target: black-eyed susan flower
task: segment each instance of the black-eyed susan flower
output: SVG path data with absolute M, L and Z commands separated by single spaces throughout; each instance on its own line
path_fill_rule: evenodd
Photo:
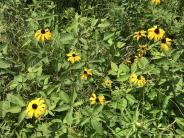
M 44 100 L 42 98 L 38 98 L 36 99 L 31 101 L 28 105 L 26 109 L 26 112 L 27 118 L 32 118 L 33 117 L 38 118 L 42 117 L 45 113 L 47 108 L 47 105 L 46 105 Z
M 143 87 L 146 83 L 146 81 L 144 77 L 145 76 L 139 76 L 137 82 L 137 84 L 135 84 L 139 87 Z
M 134 38 L 137 39 L 138 42 L 141 37 L 146 37 L 146 31 L 142 30 L 140 31 L 138 31 L 134 33 Z
M 137 54 L 140 58 L 141 57 L 146 54 L 146 53 L 148 50 L 148 49 L 147 45 L 139 45 L 137 49 Z
M 132 73 L 130 76 L 130 81 L 129 79 L 130 83 L 136 84 L 138 79 L 137 80 L 137 76 L 136 73 Z
M 84 70 L 80 78 L 82 79 L 80 80 L 86 80 L 90 75 L 91 77 L 92 73 L 91 69 L 85 68 L 84 69 Z
M 148 38 L 151 40 L 158 41 L 163 38 L 163 37 L 165 33 L 165 31 L 163 29 L 159 28 L 156 26 L 153 27 L 149 29 L 148 30 Z
M 105 103 L 105 97 L 102 95 L 101 95 L 97 97 L 95 93 L 92 93 L 91 97 L 89 99 L 91 105 L 98 104 L 104 105 Z
M 92 105 L 97 103 L 97 99 L 98 99 L 95 93 L 92 93 L 91 97 L 89 98 L 91 106 Z
M 160 3 L 160 0 L 151 0 L 151 3 L 157 5 L 161 4 Z
M 35 36 L 36 40 L 42 42 L 42 43 L 46 40 L 51 40 L 52 35 L 49 29 L 42 29 L 38 30 L 35 34 Z
M 142 87 L 146 84 L 146 80 L 145 80 L 144 76 L 141 75 L 139 76 L 138 77 L 136 73 L 132 73 L 130 76 L 130 81 L 129 79 L 130 83 L 131 83 L 135 86 Z
M 165 38 L 161 39 L 161 50 L 165 52 L 166 52 L 170 51 L 171 47 L 170 47 L 172 40 L 169 38 Z
M 69 60 L 72 64 L 76 62 L 80 61 L 81 58 L 80 57 L 76 52 L 72 51 L 71 51 L 67 54 L 68 58 L 68 62 Z
M 104 105 L 105 103 L 105 97 L 102 95 L 98 96 L 98 98 L 99 104 Z
M 106 79 L 104 82 L 105 86 L 107 87 L 111 87 L 112 85 L 112 81 L 110 79 Z

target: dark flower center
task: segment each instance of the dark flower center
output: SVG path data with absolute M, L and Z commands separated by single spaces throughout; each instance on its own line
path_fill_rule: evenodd
M 141 32 L 140 32 L 137 34 L 141 36 Z
M 38 105 L 37 107 L 37 104 L 32 104 L 32 107 L 34 110 L 37 109 Z
M 160 33 L 159 30 L 159 29 L 155 29 L 154 31 L 157 35 L 158 34 Z
M 166 43 L 166 39 L 164 37 L 161 41 L 162 43 Z
M 137 75 L 137 79 L 140 79 L 141 78 L 140 74 L 138 77 Z
M 84 71 L 84 74 L 87 74 L 87 71 Z
M 42 34 L 45 34 L 45 30 L 43 28 L 41 31 Z
M 77 54 L 72 54 L 72 57 L 75 57 L 76 55 Z
M 96 98 L 96 102 L 98 103 L 99 102 L 99 98 Z

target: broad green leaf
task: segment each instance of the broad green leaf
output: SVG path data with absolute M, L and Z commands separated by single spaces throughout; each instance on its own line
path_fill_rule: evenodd
M 81 101 L 77 102 L 76 101 L 73 105 L 73 107 L 76 107 L 82 105 L 84 103 L 81 99 Z
M 146 59 L 148 58 L 142 57 L 138 63 L 139 68 L 141 69 L 145 69 L 146 67 L 149 63 L 150 62 Z
M 22 111 L 19 115 L 18 119 L 18 123 L 21 123 L 26 116 L 26 112 L 24 111 Z
M 12 106 L 6 111 L 12 113 L 17 113 L 21 112 L 21 107 L 19 106 Z
M 97 133 L 102 134 L 103 133 L 103 129 L 99 120 L 100 119 L 97 120 L 96 118 L 92 118 L 91 120 L 91 124 L 93 128 L 94 128 Z
M 136 72 L 137 68 L 137 64 L 135 63 L 134 62 L 131 66 L 131 73 L 132 73 Z
M 77 93 L 74 91 L 72 95 L 72 101 L 71 99 L 72 104 L 73 104 L 77 97 Z
M 90 122 L 90 118 L 85 118 L 85 119 L 81 121 L 80 125 L 82 126 L 85 125 L 85 124 Z
M 106 34 L 103 39 L 105 41 L 113 37 L 115 33 L 113 32 L 114 33 Z
M 126 44 L 127 43 L 119 42 L 117 44 L 118 49 L 119 48 L 121 48 L 125 46 Z
M 98 27 L 103 28 L 105 28 L 109 26 L 110 24 L 110 23 L 106 21 L 107 22 L 105 22 L 98 24 Z
M 127 81 L 129 79 L 130 75 L 122 75 L 118 77 L 117 80 L 117 81 L 122 82 Z
M 69 125 L 71 125 L 73 122 L 73 109 L 71 108 L 67 113 L 63 121 L 65 123 Z
M 55 108 L 54 111 L 60 112 L 68 110 L 71 108 L 69 105 L 63 104 L 65 105 L 61 105 Z
M 70 43 L 74 38 L 75 37 L 71 34 L 67 33 L 63 33 L 62 35 L 61 33 L 61 37 L 60 41 L 64 44 L 70 44 Z
M 6 115 L 7 111 L 10 107 L 10 102 L 8 101 L 1 101 L 0 104 L 0 112 L 1 110 L 0 115 L 4 118 Z
M 21 96 L 17 95 L 9 94 L 7 96 L 7 100 L 10 102 L 20 106 L 21 107 L 25 106 L 25 103 Z
M 116 75 L 118 71 L 118 66 L 113 62 L 111 62 L 111 71 L 110 69 L 109 74 L 114 75 Z
M 68 95 L 68 94 L 63 91 L 61 91 L 60 90 L 59 95 L 63 102 L 64 100 L 65 103 L 69 103 L 71 101 L 69 96 Z
M 121 73 L 125 73 L 125 74 L 129 73 L 130 70 L 128 66 L 123 63 L 119 65 L 119 68 L 118 73 L 120 74 Z

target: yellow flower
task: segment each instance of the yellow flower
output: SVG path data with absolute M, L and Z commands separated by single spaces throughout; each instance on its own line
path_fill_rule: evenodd
M 103 95 L 99 95 L 101 96 L 98 96 L 99 104 L 104 105 L 105 103 L 105 97 Z
M 42 29 L 38 30 L 35 34 L 35 37 L 37 41 L 39 41 L 43 43 L 45 40 L 46 39 L 47 40 L 51 40 L 51 37 L 52 35 L 49 29 Z
M 170 47 L 172 40 L 169 38 L 165 38 L 161 39 L 161 50 L 165 52 L 166 52 L 170 51 L 171 47 Z
M 112 81 L 108 79 L 104 81 L 105 86 L 110 87 L 111 87 L 112 83 Z
M 32 118 L 34 115 L 35 118 L 39 118 L 43 116 L 45 114 L 47 107 L 47 105 L 46 105 L 44 100 L 40 98 L 38 98 L 36 99 L 31 101 L 28 105 L 26 109 L 26 112 L 27 118 Z
M 137 53 L 139 57 L 141 57 L 146 54 L 146 53 L 148 50 L 148 49 L 147 45 L 139 45 L 138 50 L 137 48 Z
M 97 97 L 95 93 L 92 93 L 91 97 L 89 98 L 90 102 L 91 105 L 95 104 L 99 104 L 104 105 L 105 103 L 105 97 L 101 95 Z
M 143 87 L 146 83 L 146 81 L 144 77 L 142 76 L 141 75 L 137 81 L 137 86 L 139 87 Z
M 141 37 L 146 37 L 146 31 L 142 30 L 134 33 L 134 37 L 133 38 L 137 39 L 138 42 Z
M 130 83 L 131 83 L 136 86 L 141 87 L 142 87 L 146 84 L 146 80 L 145 80 L 144 76 L 137 76 L 136 73 L 132 73 L 130 76 Z
M 152 3 L 156 5 L 159 5 L 160 4 L 160 0 L 151 0 Z
M 149 29 L 148 30 L 148 38 L 151 40 L 158 41 L 163 38 L 163 37 L 165 33 L 165 31 L 163 29 L 159 28 L 156 26 L 153 27 Z
M 69 60 L 72 64 L 78 61 L 80 61 L 81 58 L 80 57 L 76 52 L 71 52 L 73 51 L 70 52 L 67 54 L 68 58 L 68 62 Z
M 163 52 L 167 52 L 171 50 L 171 47 L 167 45 L 161 45 L 161 49 Z
M 92 105 L 97 103 L 97 99 L 99 98 L 97 98 L 95 93 L 93 93 L 89 99 L 90 101 L 91 106 Z
M 81 76 L 81 80 L 85 80 L 89 77 L 87 76 L 90 76 L 92 75 L 92 71 L 90 69 L 86 68 L 84 68 L 84 70 Z
M 132 73 L 130 76 L 130 82 L 134 84 L 136 84 L 138 79 L 137 80 L 137 76 L 136 73 Z

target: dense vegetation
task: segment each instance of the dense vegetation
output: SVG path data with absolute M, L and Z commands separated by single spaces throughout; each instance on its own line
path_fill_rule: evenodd
M 0 121 L 0 137 L 5 138 L 11 138 L 15 137 L 22 138 L 63 138 L 67 137 L 72 138 L 130 138 L 146 138 L 150 137 L 161 138 L 180 138 L 184 137 L 184 84 L 183 80 L 184 68 L 184 0 L 66 0 L 5 0 L 0 2 L 0 43 Z

